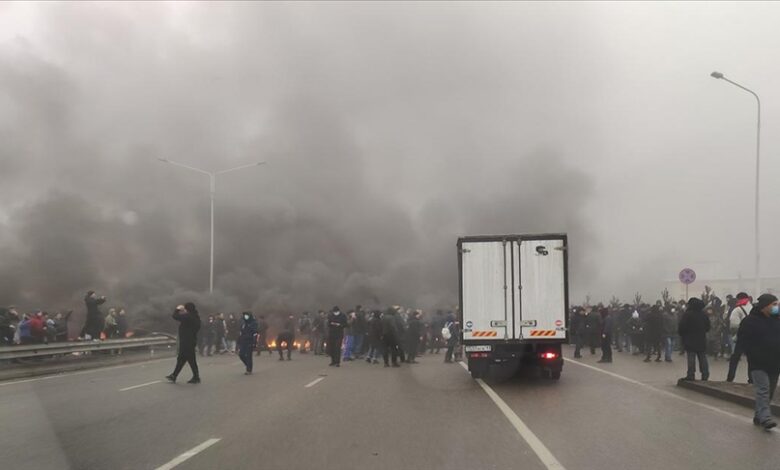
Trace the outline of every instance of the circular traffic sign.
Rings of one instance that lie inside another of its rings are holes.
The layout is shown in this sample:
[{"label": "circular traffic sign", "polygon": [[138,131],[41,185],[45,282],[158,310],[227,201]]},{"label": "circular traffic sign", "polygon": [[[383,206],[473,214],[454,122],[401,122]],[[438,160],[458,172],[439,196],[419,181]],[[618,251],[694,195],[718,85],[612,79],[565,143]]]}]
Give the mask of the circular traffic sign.
[{"label": "circular traffic sign", "polygon": [[688,285],[694,283],[696,279],[696,274],[694,270],[689,268],[684,268],[686,269],[681,270],[679,274],[679,279],[681,283]]},{"label": "circular traffic sign", "polygon": [[556,320],[555,323],[556,327],[559,327],[563,325],[563,324],[562,320]]}]

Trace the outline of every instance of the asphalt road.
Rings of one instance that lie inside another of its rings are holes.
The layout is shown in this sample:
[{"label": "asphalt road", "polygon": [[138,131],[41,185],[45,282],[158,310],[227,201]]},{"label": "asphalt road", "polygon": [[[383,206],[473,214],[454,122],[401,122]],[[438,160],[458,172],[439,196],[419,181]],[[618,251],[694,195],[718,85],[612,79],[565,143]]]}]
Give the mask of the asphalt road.
[{"label": "asphalt road", "polygon": [[[339,369],[328,367],[325,358],[295,354],[292,361],[281,362],[266,355],[255,360],[255,374],[247,377],[234,355],[202,359],[202,385],[187,385],[187,368],[175,386],[161,381],[173,366],[171,359],[20,381],[0,382],[0,453],[5,469],[152,469],[161,468],[205,469],[507,469],[768,469],[780,469],[780,432],[764,432],[751,425],[751,410],[673,386],[684,371],[683,361],[644,364],[639,358],[616,353],[615,363],[602,366],[590,354],[578,362],[567,361],[560,382],[524,377],[480,385],[459,364],[443,364],[443,355],[425,356],[419,364],[395,369],[358,362],[346,363]],[[726,373],[722,363],[713,366],[713,378]]]}]

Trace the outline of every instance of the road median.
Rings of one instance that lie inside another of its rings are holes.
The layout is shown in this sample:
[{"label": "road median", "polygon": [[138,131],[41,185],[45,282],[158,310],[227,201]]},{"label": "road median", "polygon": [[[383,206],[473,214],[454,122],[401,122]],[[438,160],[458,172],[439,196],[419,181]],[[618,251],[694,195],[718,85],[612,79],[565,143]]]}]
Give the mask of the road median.
[{"label": "road median", "polygon": [[[737,404],[752,408],[754,407],[754,392],[751,384],[711,381],[694,381],[679,379],[676,386],[695,391],[713,397],[721,399]],[[780,397],[776,396],[771,405],[773,415],[780,416]]]}]

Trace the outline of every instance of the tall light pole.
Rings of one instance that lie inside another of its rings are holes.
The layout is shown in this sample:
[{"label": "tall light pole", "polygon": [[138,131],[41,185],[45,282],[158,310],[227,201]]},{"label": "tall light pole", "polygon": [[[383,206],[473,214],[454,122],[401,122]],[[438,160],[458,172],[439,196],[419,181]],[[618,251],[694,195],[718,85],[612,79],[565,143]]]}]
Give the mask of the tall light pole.
[{"label": "tall light pole", "polygon": [[757,119],[756,142],[756,165],[755,188],[755,212],[754,216],[755,256],[755,264],[754,268],[755,278],[755,289],[754,298],[761,294],[760,269],[759,218],[759,192],[760,148],[761,118],[761,104],[759,96],[753,91],[725,77],[723,73],[715,71],[711,73],[712,78],[723,80],[753,95],[757,102]]},{"label": "tall light pole", "polygon": [[173,161],[163,158],[157,158],[162,162],[167,163],[197,172],[209,176],[210,182],[211,228],[210,226],[210,263],[209,286],[209,292],[213,293],[214,265],[214,209],[216,176],[225,173],[257,166],[265,164],[267,162],[258,162],[240,166],[215,172],[211,172]]}]

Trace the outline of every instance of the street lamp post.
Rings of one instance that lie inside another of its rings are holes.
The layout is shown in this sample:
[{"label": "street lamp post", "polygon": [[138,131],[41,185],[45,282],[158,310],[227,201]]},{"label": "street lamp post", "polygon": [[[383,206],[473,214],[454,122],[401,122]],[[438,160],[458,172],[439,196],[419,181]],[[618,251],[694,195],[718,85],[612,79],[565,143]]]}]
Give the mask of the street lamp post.
[{"label": "street lamp post", "polygon": [[267,162],[258,162],[218,171],[216,172],[211,172],[173,161],[163,158],[157,158],[162,162],[167,163],[197,172],[208,176],[210,180],[210,231],[210,262],[209,285],[209,292],[213,293],[214,265],[214,210],[215,192],[216,176],[225,173],[257,166],[265,164]]},{"label": "street lamp post", "polygon": [[715,71],[711,73],[712,78],[723,80],[753,95],[757,102],[757,119],[756,142],[756,164],[755,187],[755,212],[754,216],[755,256],[755,264],[754,268],[755,278],[755,291],[754,296],[761,295],[760,268],[759,219],[759,191],[760,149],[761,119],[761,104],[759,96],[753,91],[725,77],[723,73]]}]

